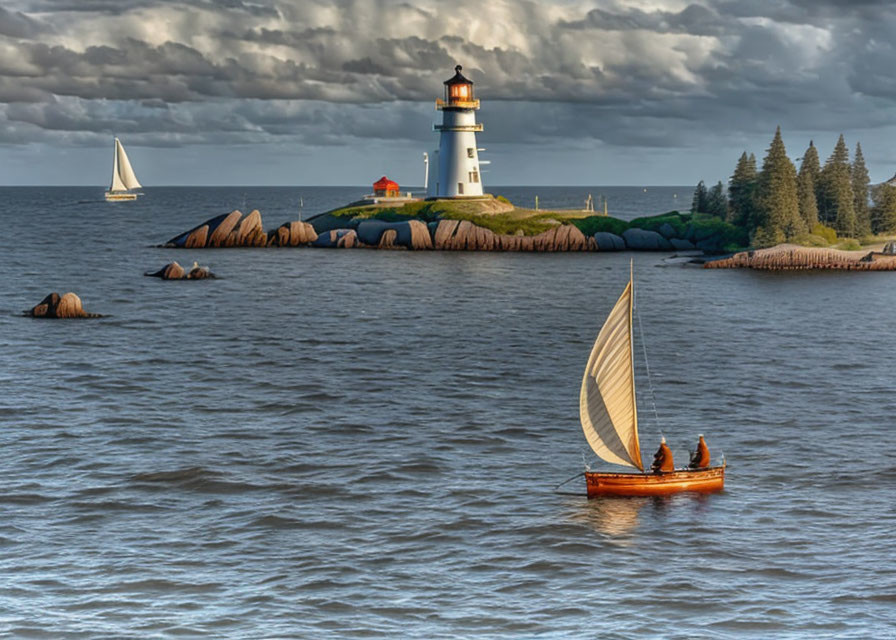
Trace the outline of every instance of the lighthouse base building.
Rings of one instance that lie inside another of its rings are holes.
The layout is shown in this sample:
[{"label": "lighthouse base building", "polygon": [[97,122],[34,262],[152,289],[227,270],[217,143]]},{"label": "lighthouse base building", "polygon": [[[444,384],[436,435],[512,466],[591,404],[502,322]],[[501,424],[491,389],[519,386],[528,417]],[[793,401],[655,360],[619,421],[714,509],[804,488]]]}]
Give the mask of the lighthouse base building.
[{"label": "lighthouse base building", "polygon": [[434,130],[440,132],[439,149],[433,151],[429,161],[427,198],[442,198],[482,196],[483,192],[477,143],[475,134],[483,130],[482,124],[476,123],[475,112],[480,106],[473,94],[473,83],[461,74],[462,67],[458,64],[455,76],[445,82],[445,98],[436,101],[436,108],[444,113],[442,124],[434,126]]}]

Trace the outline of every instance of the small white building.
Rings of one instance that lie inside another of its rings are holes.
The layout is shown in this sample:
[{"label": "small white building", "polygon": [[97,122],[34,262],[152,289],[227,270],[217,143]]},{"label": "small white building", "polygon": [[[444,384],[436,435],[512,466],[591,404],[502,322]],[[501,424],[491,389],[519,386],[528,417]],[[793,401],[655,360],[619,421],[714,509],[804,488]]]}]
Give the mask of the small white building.
[{"label": "small white building", "polygon": [[434,198],[481,196],[483,191],[476,138],[475,133],[483,130],[482,124],[476,124],[475,111],[479,109],[479,100],[474,99],[473,82],[461,75],[462,65],[456,65],[455,75],[445,82],[445,98],[436,100],[436,108],[443,113],[442,125],[434,125],[434,130],[440,132],[439,149],[433,151],[429,163],[427,197]]}]

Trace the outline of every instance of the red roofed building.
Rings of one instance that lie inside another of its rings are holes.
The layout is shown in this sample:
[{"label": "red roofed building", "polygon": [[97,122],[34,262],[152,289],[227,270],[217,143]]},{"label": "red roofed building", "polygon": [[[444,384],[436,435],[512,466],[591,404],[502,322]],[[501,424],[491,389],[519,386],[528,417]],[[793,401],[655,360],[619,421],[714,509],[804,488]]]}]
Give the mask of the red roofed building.
[{"label": "red roofed building", "polygon": [[400,197],[400,189],[398,184],[384,176],[373,184],[374,195],[380,197]]}]

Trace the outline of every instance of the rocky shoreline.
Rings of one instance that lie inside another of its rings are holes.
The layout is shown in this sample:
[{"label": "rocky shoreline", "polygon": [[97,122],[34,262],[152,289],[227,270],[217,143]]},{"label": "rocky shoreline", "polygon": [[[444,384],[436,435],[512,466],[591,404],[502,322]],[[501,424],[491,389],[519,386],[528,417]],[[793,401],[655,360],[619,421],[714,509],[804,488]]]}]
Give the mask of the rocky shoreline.
[{"label": "rocky shoreline", "polygon": [[847,251],[825,248],[804,247],[790,244],[781,244],[767,249],[739,252],[727,258],[706,261],[702,267],[712,269],[735,268],[745,268],[761,270],[787,271],[792,270],[820,270],[885,271],[896,270],[896,255],[873,251]]},{"label": "rocky shoreline", "polygon": [[587,235],[573,224],[559,224],[537,235],[500,234],[466,220],[444,218],[430,223],[415,219],[391,222],[377,219],[340,219],[325,215],[307,222],[290,221],[271,231],[265,232],[260,212],[255,209],[246,216],[237,210],[213,218],[172,238],[161,246],[171,248],[288,247],[406,249],[411,250],[558,252],[605,251],[685,251],[698,249],[710,253],[722,252],[722,237],[689,226],[680,232],[667,223],[654,230],[629,228],[619,235],[604,231]]}]

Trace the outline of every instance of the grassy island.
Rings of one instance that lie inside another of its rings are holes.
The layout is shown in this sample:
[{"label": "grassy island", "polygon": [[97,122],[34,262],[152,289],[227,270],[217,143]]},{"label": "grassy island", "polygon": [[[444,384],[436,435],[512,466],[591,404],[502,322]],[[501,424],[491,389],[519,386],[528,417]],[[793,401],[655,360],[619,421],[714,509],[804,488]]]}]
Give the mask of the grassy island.
[{"label": "grassy island", "polygon": [[690,243],[691,247],[684,245],[673,248],[693,248],[697,246],[711,252],[732,252],[745,248],[750,238],[745,231],[717,217],[701,213],[682,213],[675,211],[652,216],[640,217],[630,221],[582,210],[537,210],[515,206],[505,198],[486,196],[477,198],[413,201],[406,203],[356,203],[324,213],[310,220],[318,232],[341,228],[356,228],[363,220],[379,220],[385,222],[401,222],[415,220],[430,224],[445,220],[466,221],[499,235],[516,236],[536,236],[566,225],[575,226],[585,237],[593,237],[597,234],[611,234],[621,238],[630,229],[654,232],[667,241],[675,239]]}]

